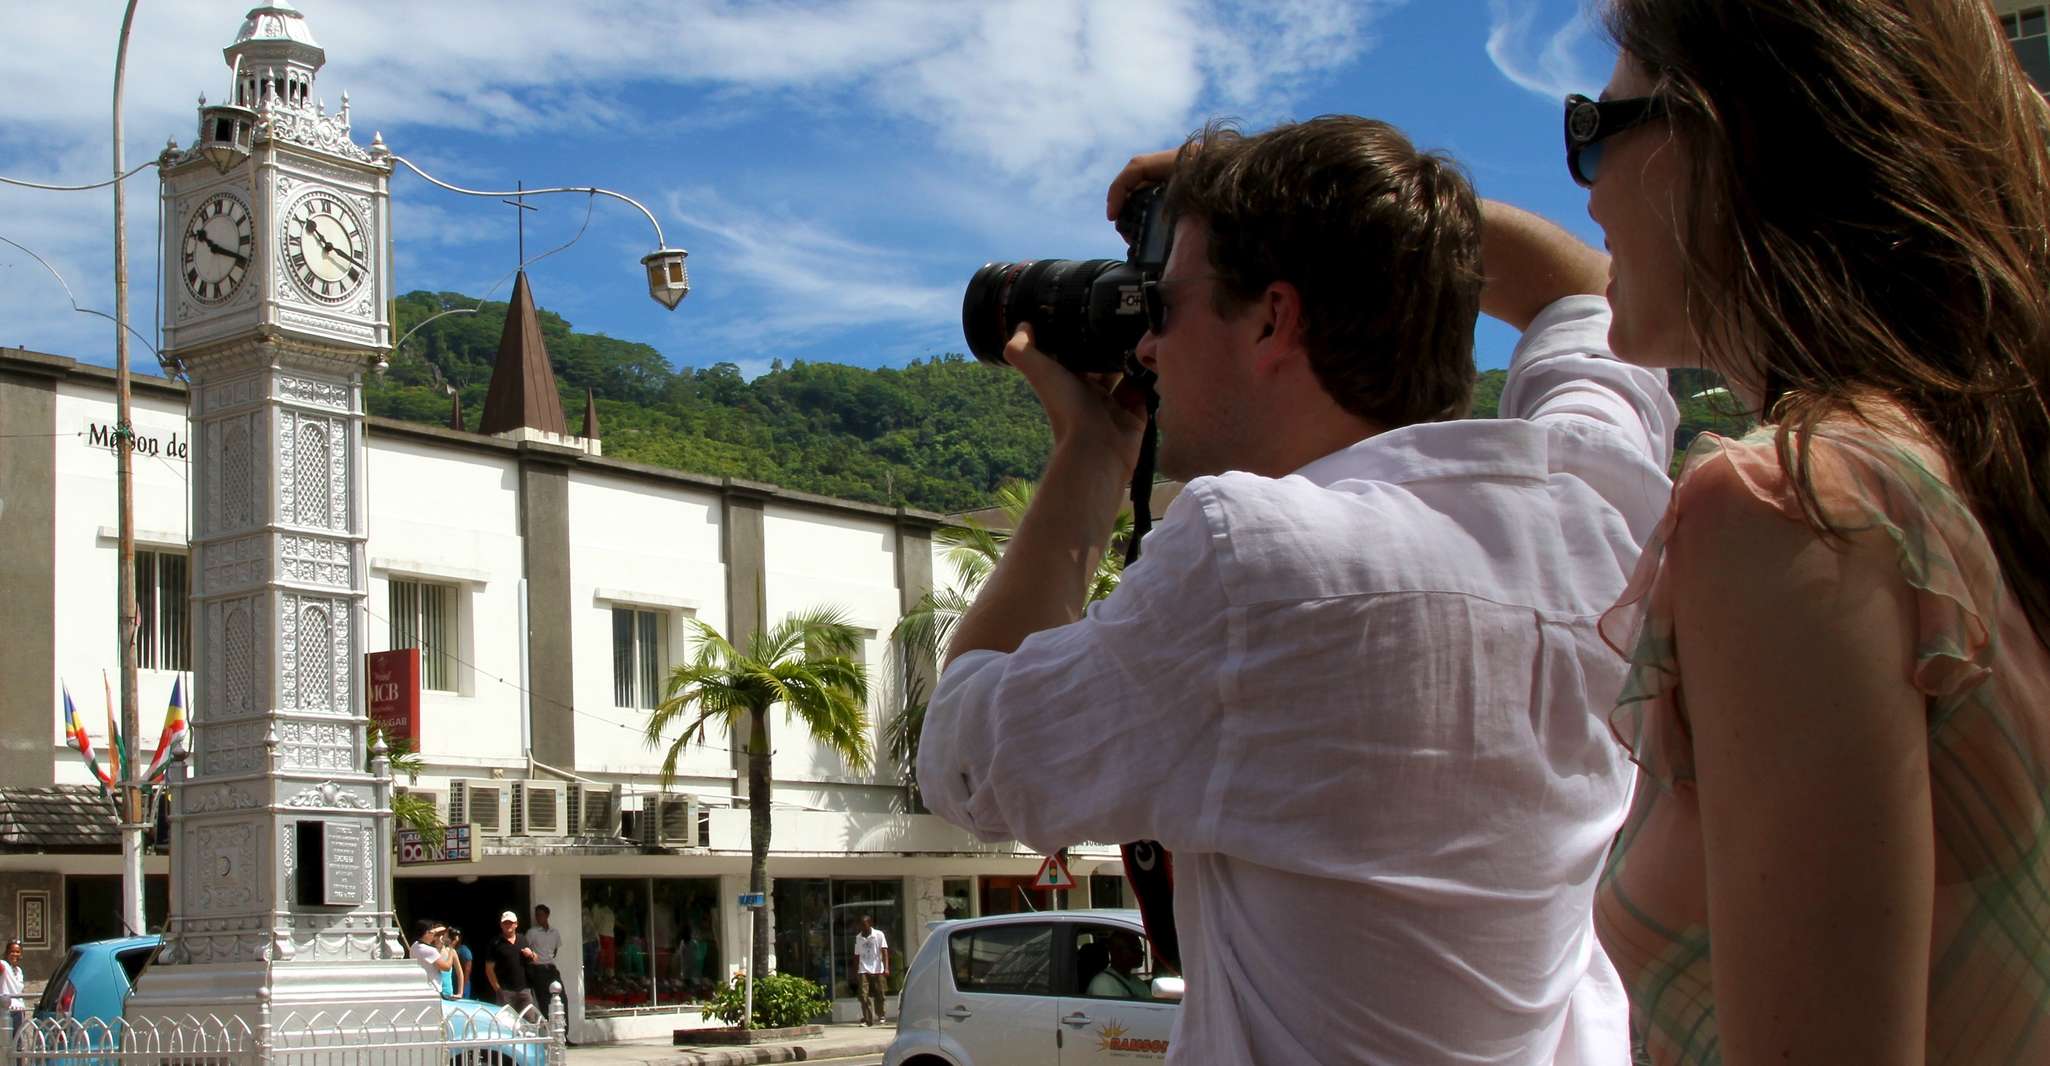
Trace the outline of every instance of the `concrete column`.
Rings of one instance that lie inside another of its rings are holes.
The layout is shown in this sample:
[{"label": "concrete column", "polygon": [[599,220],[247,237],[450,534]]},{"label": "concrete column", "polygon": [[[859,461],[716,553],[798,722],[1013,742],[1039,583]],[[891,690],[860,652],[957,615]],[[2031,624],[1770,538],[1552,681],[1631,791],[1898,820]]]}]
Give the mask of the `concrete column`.
[{"label": "concrete column", "polygon": [[569,465],[582,453],[572,449],[531,441],[522,443],[519,462],[520,518],[528,601],[531,730],[530,749],[534,759],[551,766],[567,768],[575,765],[575,738],[570,540],[568,490]]},{"label": "concrete column", "polygon": [[[765,507],[767,492],[762,488],[728,478],[722,493],[722,548],[727,576],[728,617],[722,631],[733,646],[744,649],[748,640],[766,625],[766,580]],[[733,768],[738,772],[733,784],[733,795],[744,798],[747,788],[746,736],[736,736],[733,751]]]},{"label": "concrete column", "polygon": [[[912,611],[933,589],[933,533],[936,526],[931,519],[921,517],[900,507],[896,529],[897,582],[900,596],[899,617]],[[907,677],[900,679],[890,679],[892,685],[915,685],[924,698],[929,699],[937,682],[937,662],[928,659],[905,663]],[[885,780],[908,780],[908,768],[896,765],[886,752],[878,752],[877,778]],[[902,711],[901,706],[887,708],[884,713],[893,715]],[[923,812],[922,805],[912,812]]]},{"label": "concrete column", "polygon": [[0,676],[12,680],[0,687],[0,781],[13,786],[54,785],[53,741],[58,703],[55,675],[56,582],[54,572],[55,459],[57,443],[55,420],[56,366],[47,377],[17,363],[0,376],[0,426],[16,438],[6,442],[7,461],[0,464],[0,545],[0,587],[8,591],[0,600],[0,631],[9,635],[0,645]]},{"label": "concrete column", "polygon": [[[523,928],[531,923],[531,907],[541,905],[549,906],[551,926],[562,935],[562,946],[556,961],[564,989],[565,1004],[572,1034],[577,1034],[583,1024],[583,950],[585,932],[582,927],[581,876],[573,871],[557,869],[549,872],[538,871],[530,875],[530,913],[521,916]],[[541,990],[536,990],[538,1003]]]}]

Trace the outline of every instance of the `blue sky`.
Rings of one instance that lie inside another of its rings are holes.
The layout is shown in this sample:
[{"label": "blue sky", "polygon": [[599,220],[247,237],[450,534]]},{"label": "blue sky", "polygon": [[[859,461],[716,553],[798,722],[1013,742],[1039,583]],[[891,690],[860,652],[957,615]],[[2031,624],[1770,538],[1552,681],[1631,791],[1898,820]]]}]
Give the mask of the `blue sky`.
[{"label": "blue sky", "polygon": [[[673,313],[646,297],[636,261],[654,246],[646,220],[620,203],[568,195],[536,199],[527,234],[530,257],[586,231],[574,245],[529,268],[538,302],[582,328],[651,344],[681,368],[731,360],[753,375],[777,358],[885,365],[961,350],[959,297],[971,272],[988,259],[1119,256],[1123,248],[1102,216],[1103,187],[1132,152],[1174,145],[1210,117],[1234,117],[1248,129],[1333,111],[1383,117],[1464,162],[1482,193],[1539,211],[1599,241],[1561,161],[1559,96],[1599,90],[1613,56],[1576,0],[784,0],[582,0],[295,0],[329,59],[315,89],[333,110],[348,91],[358,144],[380,130],[389,146],[445,181],[474,188],[593,184],[633,195],[655,211],[670,244],[690,249],[694,293]],[[109,174],[109,98],[120,1],[0,0],[10,32],[0,72],[0,175],[52,183],[101,181]],[[141,0],[129,57],[126,152],[131,166],[194,134],[196,96],[222,99],[228,76],[219,50],[232,41],[251,0]],[[393,180],[398,287],[506,296],[517,257],[512,208],[444,192],[402,171]],[[82,306],[112,311],[111,192],[55,193],[0,187],[0,236],[35,249],[63,275]],[[73,311],[63,289],[32,258],[0,243],[0,343],[112,363],[113,325]],[[157,180],[147,170],[128,185],[134,323],[154,334]],[[1504,365],[1515,335],[1484,324],[1476,357],[1483,367]]]}]

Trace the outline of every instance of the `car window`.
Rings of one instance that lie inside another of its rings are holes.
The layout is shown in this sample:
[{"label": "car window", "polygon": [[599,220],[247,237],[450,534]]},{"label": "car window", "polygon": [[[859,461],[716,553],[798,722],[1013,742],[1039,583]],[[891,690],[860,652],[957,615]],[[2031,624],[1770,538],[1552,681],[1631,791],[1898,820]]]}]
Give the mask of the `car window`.
[{"label": "car window", "polygon": [[135,983],[150,960],[155,950],[154,946],[133,948],[118,952],[116,958],[127,977],[131,986]]},{"label": "car window", "polygon": [[1003,924],[952,933],[948,944],[956,989],[967,992],[1052,995],[1053,928],[1047,924]]},{"label": "car window", "polygon": [[1075,963],[1069,995],[1142,1000],[1151,1000],[1150,986],[1154,968],[1148,941],[1143,934],[1123,926],[1095,925],[1077,925],[1068,929]]},{"label": "car window", "polygon": [[71,972],[83,954],[78,950],[73,948],[67,955],[55,973],[49,978],[37,1007],[38,1013],[57,1013],[63,989]]}]

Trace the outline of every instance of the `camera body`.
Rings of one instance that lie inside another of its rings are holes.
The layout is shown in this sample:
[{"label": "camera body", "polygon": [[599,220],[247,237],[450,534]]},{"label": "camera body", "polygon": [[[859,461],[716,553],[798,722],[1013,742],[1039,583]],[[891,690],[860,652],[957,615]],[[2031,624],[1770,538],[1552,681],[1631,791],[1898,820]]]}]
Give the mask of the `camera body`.
[{"label": "camera body", "polygon": [[1021,323],[1033,325],[1036,346],[1074,373],[1138,372],[1133,353],[1148,327],[1142,283],[1160,278],[1171,245],[1172,225],[1166,218],[1161,186],[1149,186],[1132,193],[1121,210],[1116,227],[1129,246],[1126,260],[1074,260],[1052,259],[987,263],[974,274],[966,290],[962,311],[964,334],[971,352],[981,361],[1005,366],[1004,348]]}]

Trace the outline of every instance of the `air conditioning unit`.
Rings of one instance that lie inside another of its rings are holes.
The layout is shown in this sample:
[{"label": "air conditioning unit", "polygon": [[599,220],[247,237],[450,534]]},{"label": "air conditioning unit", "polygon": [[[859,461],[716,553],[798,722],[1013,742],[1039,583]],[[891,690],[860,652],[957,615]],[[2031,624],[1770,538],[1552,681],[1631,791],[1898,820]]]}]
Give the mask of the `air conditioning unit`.
[{"label": "air conditioning unit", "polygon": [[450,782],[447,822],[452,825],[468,823],[475,835],[499,837],[507,834],[509,797],[505,781],[491,779],[455,779]]},{"label": "air conditioning unit", "polygon": [[648,795],[642,798],[642,807],[635,824],[642,844],[649,847],[693,848],[698,846],[698,799],[694,796]]},{"label": "air conditioning unit", "polygon": [[562,836],[567,832],[565,819],[566,791],[564,783],[541,781],[516,781],[511,784],[511,833],[515,835],[538,836]]},{"label": "air conditioning unit", "polygon": [[448,817],[449,809],[449,797],[447,791],[407,786],[394,786],[394,796],[416,796],[424,798],[431,802],[435,812],[446,824],[454,821]]},{"label": "air conditioning unit", "polygon": [[614,786],[592,784],[584,782],[569,782],[566,787],[565,806],[565,828],[571,835],[613,838],[619,835],[620,812],[617,792]]}]

